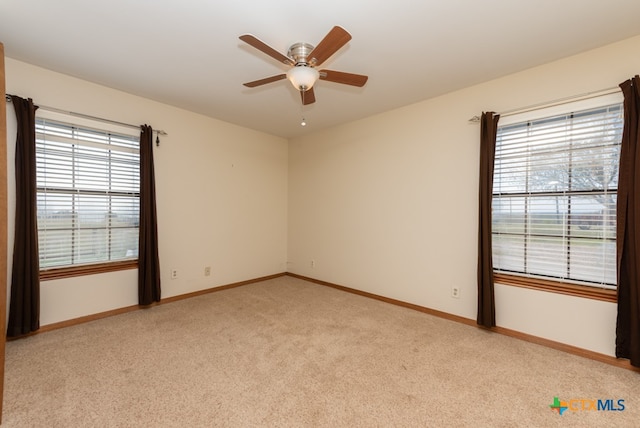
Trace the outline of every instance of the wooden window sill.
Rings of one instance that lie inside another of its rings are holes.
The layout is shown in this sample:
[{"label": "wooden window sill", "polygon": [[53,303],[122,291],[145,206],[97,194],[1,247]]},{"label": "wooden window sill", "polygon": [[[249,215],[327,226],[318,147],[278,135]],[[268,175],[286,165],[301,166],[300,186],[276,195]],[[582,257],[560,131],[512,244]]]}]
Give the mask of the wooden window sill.
[{"label": "wooden window sill", "polygon": [[138,269],[138,260],[127,260],[125,261],[112,262],[68,267],[44,269],[40,271],[40,281],[54,280],[58,279],[89,275],[112,272],[133,269]]},{"label": "wooden window sill", "polygon": [[494,283],[497,283],[555,293],[616,303],[617,301],[617,291],[608,289],[570,284],[557,281],[527,277],[494,272]]}]

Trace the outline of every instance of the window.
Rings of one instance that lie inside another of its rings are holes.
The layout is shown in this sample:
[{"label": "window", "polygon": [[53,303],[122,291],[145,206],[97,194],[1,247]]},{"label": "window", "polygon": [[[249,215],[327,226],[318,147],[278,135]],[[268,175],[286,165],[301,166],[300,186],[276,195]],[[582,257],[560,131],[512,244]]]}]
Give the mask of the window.
[{"label": "window", "polygon": [[623,124],[622,104],[617,104],[499,126],[496,143],[492,215],[492,234],[494,271],[498,274],[505,274],[615,290],[616,286],[616,197],[620,146]]},{"label": "window", "polygon": [[82,127],[53,120],[36,118],[37,214],[39,241],[39,259],[41,271],[54,268],[101,264],[118,261],[137,260],[138,251],[139,197],[139,137]]}]

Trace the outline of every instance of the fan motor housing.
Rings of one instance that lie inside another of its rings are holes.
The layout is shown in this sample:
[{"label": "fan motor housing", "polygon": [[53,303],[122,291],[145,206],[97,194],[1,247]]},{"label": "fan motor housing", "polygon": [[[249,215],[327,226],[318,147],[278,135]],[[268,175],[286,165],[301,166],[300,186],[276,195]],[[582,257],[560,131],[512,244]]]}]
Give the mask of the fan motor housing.
[{"label": "fan motor housing", "polygon": [[306,64],[310,63],[307,57],[314,50],[314,46],[310,44],[300,42],[302,43],[296,43],[291,46],[288,51],[288,56],[294,60],[296,64]]}]

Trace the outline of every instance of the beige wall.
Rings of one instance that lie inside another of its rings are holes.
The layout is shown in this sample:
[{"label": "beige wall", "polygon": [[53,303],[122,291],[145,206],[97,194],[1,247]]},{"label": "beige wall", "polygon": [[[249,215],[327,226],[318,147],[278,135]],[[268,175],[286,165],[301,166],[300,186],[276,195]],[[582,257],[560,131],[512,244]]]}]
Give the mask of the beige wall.
[{"label": "beige wall", "polygon": [[[34,99],[34,103],[133,124],[149,124],[170,134],[162,138],[160,147],[154,147],[162,288],[163,298],[282,272],[286,269],[288,147],[287,140],[243,128],[9,59],[6,63],[7,92]],[[41,324],[45,325],[86,315],[137,304],[137,270],[45,282],[41,283]],[[13,109],[8,104],[9,131],[9,177],[13,180],[14,171],[15,119]],[[9,210],[11,219],[15,200],[15,183],[9,184],[12,203]],[[204,277],[204,266],[212,266],[212,276]],[[178,269],[178,279],[170,279],[171,269]],[[11,227],[9,248],[13,247],[13,231]]]},{"label": "beige wall", "polygon": [[[476,315],[476,286],[478,170],[479,125],[469,123],[468,119],[484,110],[504,111],[570,96],[613,87],[640,71],[640,37],[622,42],[342,126],[289,142],[289,271],[473,319]],[[497,325],[610,355],[614,353],[615,304],[497,285]],[[461,298],[451,298],[451,286],[461,287]]]}]

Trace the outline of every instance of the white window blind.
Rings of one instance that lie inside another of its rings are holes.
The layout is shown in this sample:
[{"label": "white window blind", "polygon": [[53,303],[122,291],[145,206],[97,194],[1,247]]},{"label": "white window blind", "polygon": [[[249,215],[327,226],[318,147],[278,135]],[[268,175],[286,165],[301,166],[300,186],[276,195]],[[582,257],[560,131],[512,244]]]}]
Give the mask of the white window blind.
[{"label": "white window blind", "polygon": [[37,211],[40,269],[89,264],[138,258],[139,196],[139,137],[113,133],[46,119],[36,118]]},{"label": "white window blind", "polygon": [[613,105],[499,127],[496,143],[492,214],[492,236],[494,271],[559,280],[566,282],[609,288],[616,288],[616,199],[620,146],[623,124],[622,104]]}]

